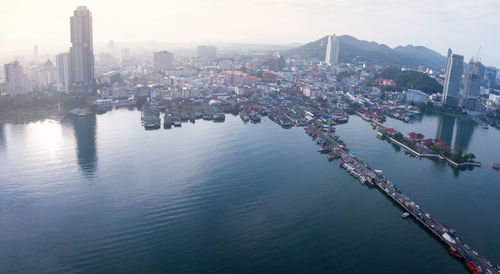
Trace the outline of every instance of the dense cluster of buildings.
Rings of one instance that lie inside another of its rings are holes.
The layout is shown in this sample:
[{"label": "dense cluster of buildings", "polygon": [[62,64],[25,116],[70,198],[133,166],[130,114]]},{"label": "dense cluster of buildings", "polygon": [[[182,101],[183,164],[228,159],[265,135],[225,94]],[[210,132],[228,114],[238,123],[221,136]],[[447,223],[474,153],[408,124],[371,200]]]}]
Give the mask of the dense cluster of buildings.
[{"label": "dense cluster of buildings", "polygon": [[[496,81],[496,70],[486,67],[475,59],[464,65],[464,57],[449,50],[446,69],[442,75],[420,66],[418,70],[428,74],[443,84],[443,93],[430,95],[424,91],[409,89],[402,93],[390,91],[396,84],[395,80],[375,77],[387,66],[382,65],[352,64],[341,63],[339,59],[340,42],[335,34],[327,36],[324,60],[309,60],[295,56],[286,58],[278,52],[247,52],[243,54],[232,52],[218,52],[214,45],[199,45],[193,55],[176,55],[166,50],[131,53],[129,48],[118,49],[114,41],[108,41],[108,52],[102,51],[94,61],[91,12],[85,7],[78,7],[70,18],[71,34],[71,46],[68,52],[58,54],[54,61],[38,62],[38,47],[35,47],[33,63],[24,67],[19,61],[4,65],[5,83],[0,88],[0,93],[9,95],[24,94],[38,90],[55,90],[68,93],[97,92],[99,99],[126,100],[135,96],[146,96],[166,99],[191,98],[212,96],[218,98],[233,96],[249,98],[256,94],[267,95],[293,91],[308,99],[326,101],[342,107],[348,104],[355,104],[373,110],[374,106],[399,107],[390,114],[407,121],[412,114],[404,110],[408,106],[431,102],[435,104],[478,112],[486,107],[493,108],[500,107],[499,97],[493,93]],[[375,82],[379,87],[364,86],[368,82]]]},{"label": "dense cluster of buildings", "polygon": [[464,57],[461,55],[453,54],[450,48],[448,51],[447,64],[443,89],[442,100],[442,104],[446,106],[460,108],[470,111],[477,112],[481,110],[482,106],[480,97],[482,88],[487,90],[488,93],[494,90],[496,81],[496,70],[485,66],[477,60],[472,59],[468,64],[465,64],[465,72],[464,69]]}]

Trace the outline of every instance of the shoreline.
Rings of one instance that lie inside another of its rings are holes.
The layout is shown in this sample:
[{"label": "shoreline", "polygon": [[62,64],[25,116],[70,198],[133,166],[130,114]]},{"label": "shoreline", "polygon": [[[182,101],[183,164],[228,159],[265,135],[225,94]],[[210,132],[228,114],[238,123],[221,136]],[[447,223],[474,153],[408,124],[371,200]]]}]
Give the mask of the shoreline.
[{"label": "shoreline", "polygon": [[36,118],[22,119],[18,120],[14,119],[0,119],[0,124],[25,124],[33,122],[37,122],[47,120],[54,120],[59,122],[63,119],[65,115],[48,115],[44,116],[41,116]]}]

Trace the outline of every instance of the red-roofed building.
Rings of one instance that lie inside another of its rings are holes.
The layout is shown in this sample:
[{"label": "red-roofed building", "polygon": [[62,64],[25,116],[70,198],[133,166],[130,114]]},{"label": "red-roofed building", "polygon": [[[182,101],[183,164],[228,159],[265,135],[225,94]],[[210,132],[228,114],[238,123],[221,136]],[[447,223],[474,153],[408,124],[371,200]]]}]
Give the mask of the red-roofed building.
[{"label": "red-roofed building", "polygon": [[422,140],[422,144],[427,147],[430,148],[431,143],[437,145],[443,153],[444,152],[450,152],[451,150],[450,146],[446,142],[439,139],[424,139],[426,140]]},{"label": "red-roofed building", "polygon": [[409,139],[412,140],[420,141],[424,139],[424,135],[420,133],[418,133],[412,132],[408,134]]},{"label": "red-roofed building", "polygon": [[387,86],[392,86],[396,85],[395,81],[391,79],[377,78],[374,82],[380,85]]},{"label": "red-roofed building", "polygon": [[245,85],[251,85],[258,82],[261,79],[256,76],[246,76],[244,80]]},{"label": "red-roofed building", "polygon": [[387,128],[384,130],[388,131],[386,132],[392,134],[397,132],[395,129],[391,128]]},{"label": "red-roofed building", "polygon": [[225,84],[228,85],[243,85],[245,81],[244,82],[245,75],[243,72],[239,71],[225,71],[224,74]]},{"label": "red-roofed building", "polygon": [[264,74],[263,72],[262,79],[262,80],[267,81],[271,81],[275,80],[276,76],[274,73],[266,72]]}]

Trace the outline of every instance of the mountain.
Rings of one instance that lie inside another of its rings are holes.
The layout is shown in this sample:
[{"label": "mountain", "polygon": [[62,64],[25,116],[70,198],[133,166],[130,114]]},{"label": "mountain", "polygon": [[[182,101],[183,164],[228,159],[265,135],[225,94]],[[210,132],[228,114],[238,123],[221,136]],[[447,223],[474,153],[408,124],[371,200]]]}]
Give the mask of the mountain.
[{"label": "mountain", "polygon": [[[339,42],[339,62],[365,62],[371,64],[391,64],[417,67],[421,65],[436,69],[444,68],[446,64],[446,57],[432,50],[422,46],[414,46],[410,45],[391,48],[384,44],[379,44],[375,42],[371,42],[360,40],[348,35],[338,36]],[[288,56],[297,55],[307,58],[316,58],[323,60],[325,56],[327,41],[327,36],[320,39],[295,48],[284,51],[283,54]]]}]

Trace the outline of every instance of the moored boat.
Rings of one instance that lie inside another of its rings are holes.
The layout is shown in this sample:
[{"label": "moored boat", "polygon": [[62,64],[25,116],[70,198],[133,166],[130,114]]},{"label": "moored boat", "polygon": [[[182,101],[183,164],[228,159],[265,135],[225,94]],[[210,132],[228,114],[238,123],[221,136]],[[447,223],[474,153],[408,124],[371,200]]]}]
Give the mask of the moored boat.
[{"label": "moored boat", "polygon": [[461,259],[464,257],[458,253],[456,248],[455,247],[451,247],[448,249],[450,254],[455,257]]}]

